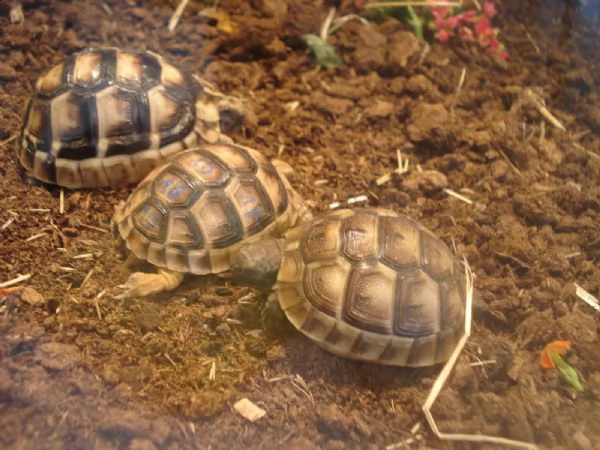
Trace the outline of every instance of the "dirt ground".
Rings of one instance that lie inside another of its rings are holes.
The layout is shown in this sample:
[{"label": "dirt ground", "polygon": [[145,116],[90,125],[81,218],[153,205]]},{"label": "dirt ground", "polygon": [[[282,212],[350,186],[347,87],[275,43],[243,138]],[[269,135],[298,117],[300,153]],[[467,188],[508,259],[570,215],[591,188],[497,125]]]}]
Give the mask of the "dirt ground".
[{"label": "dirt ground", "polygon": [[[483,433],[527,441],[549,449],[594,449],[600,441],[600,359],[598,355],[599,314],[575,296],[575,282],[597,297],[600,293],[600,48],[592,13],[581,14],[559,1],[502,1],[497,22],[511,57],[499,62],[461,44],[423,46],[403,23],[390,18],[367,25],[350,21],[329,38],[344,60],[343,68],[320,70],[298,37],[305,33],[317,33],[332,5],[340,16],[356,12],[351,1],[220,1],[238,32],[223,32],[191,5],[173,34],[166,27],[174,8],[163,1],[24,1],[24,23],[10,23],[8,2],[0,1],[0,283],[28,273],[25,290],[1,297],[0,308],[0,447],[8,449],[188,449],[275,448],[374,449],[411,439],[403,448],[473,448],[466,444],[442,443],[429,431],[420,409],[440,369],[387,368],[344,360],[321,351],[289,326],[280,336],[265,337],[257,314],[264,294],[225,276],[188,278],[175,292],[134,300],[113,299],[128,276],[108,229],[113,208],[131,189],[64,191],[64,213],[60,213],[60,189],[31,185],[24,177],[15,156],[23,108],[38,74],[67,54],[87,46],[119,46],[156,51],[217,83],[222,90],[248,99],[253,112],[234,140],[290,162],[296,170],[294,186],[321,212],[331,203],[366,194],[368,205],[387,207],[416,218],[468,258],[491,314],[475,320],[473,334],[433,412],[442,431]],[[578,393],[561,381],[554,370],[540,369],[539,354],[554,339],[573,341],[569,363],[578,370],[585,390]],[[237,414],[232,405],[244,396],[268,412],[254,424]],[[410,172],[378,185],[375,180],[397,168],[397,149],[410,161]],[[528,93],[540,98],[568,131],[562,132],[542,117]],[[445,193],[447,187],[473,200],[470,205]],[[455,96],[463,68],[466,75],[460,94]]]}]

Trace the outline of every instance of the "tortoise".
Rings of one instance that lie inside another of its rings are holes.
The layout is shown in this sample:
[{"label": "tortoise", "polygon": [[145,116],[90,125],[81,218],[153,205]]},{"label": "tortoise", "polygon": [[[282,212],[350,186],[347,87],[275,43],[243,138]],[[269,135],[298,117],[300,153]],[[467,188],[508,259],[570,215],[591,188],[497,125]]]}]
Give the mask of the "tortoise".
[{"label": "tortoise", "polygon": [[71,55],[45,72],[37,81],[32,97],[28,103],[20,138],[19,160],[30,176],[46,183],[72,188],[113,187],[137,182],[170,156],[201,142],[215,143],[223,139],[228,140],[224,134],[241,124],[245,115],[241,100],[219,93],[212,83],[175,66],[156,53],[114,48],[88,48]]},{"label": "tortoise", "polygon": [[443,241],[411,218],[382,208],[337,209],[290,229],[283,238],[249,243],[240,248],[231,270],[239,277],[265,282],[276,273],[276,284],[267,304],[267,311],[274,302],[280,307],[294,327],[324,349],[334,354],[359,361],[409,367],[430,366],[447,360],[464,332],[466,296],[466,281],[464,263],[453,254]]},{"label": "tortoise", "polygon": [[222,142],[189,149],[174,156],[165,164],[155,169],[137,186],[126,201],[117,207],[112,220],[112,227],[130,264],[138,260],[147,261],[158,269],[157,273],[134,273],[129,277],[119,298],[147,295],[176,288],[182,281],[185,273],[199,275],[223,272],[229,269],[232,261],[242,244],[280,236],[290,227],[312,217],[307,205],[286,179],[292,169],[282,161],[271,161],[259,151],[231,143]]}]

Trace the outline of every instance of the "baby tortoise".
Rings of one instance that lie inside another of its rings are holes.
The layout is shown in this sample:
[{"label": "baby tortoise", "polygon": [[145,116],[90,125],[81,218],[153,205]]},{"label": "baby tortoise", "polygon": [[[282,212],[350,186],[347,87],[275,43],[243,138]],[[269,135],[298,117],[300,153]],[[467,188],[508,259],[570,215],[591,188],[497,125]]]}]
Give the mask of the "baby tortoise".
[{"label": "baby tortoise", "polygon": [[303,220],[309,220],[311,215],[305,202],[291,187],[286,177],[292,169],[281,161],[270,161],[258,151],[229,143],[218,143],[187,150],[172,157],[168,163],[154,170],[138,185],[126,202],[118,206],[113,218],[113,231],[133,259],[145,260],[158,268],[158,273],[151,274],[138,272],[130,276],[120,297],[143,296],[162,291],[172,290],[180,284],[186,272],[198,275],[222,272],[230,269],[232,260],[243,243],[279,237],[290,227]]},{"label": "baby tortoise", "polygon": [[216,143],[222,139],[222,131],[227,132],[242,123],[245,113],[240,100],[220,94],[212,84],[168,62],[156,53],[110,48],[89,48],[70,56],[50,69],[38,79],[33,95],[28,105],[21,134],[20,161],[30,175],[44,182],[71,188],[118,186],[138,182],[168,157],[200,142]]},{"label": "baby tortoise", "polygon": [[443,242],[421,225],[408,217],[391,211],[377,208],[335,210],[289,230],[284,239],[250,243],[242,247],[232,270],[244,278],[263,279],[278,271],[274,293],[269,302],[277,301],[291,323],[305,335],[327,351],[352,359],[389,365],[418,367],[433,365],[447,360],[464,332],[466,285],[464,265]]}]

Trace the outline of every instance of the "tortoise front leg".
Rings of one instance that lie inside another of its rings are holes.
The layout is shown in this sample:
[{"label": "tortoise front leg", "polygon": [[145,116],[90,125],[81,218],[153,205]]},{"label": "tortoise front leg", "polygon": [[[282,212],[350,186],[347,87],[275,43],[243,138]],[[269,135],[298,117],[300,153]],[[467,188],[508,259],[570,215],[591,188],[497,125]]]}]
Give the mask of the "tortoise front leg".
[{"label": "tortoise front leg", "polygon": [[184,277],[183,273],[171,271],[160,268],[157,273],[149,273],[137,272],[132,274],[128,279],[124,285],[119,286],[124,291],[114,298],[119,299],[146,296],[160,292],[173,290],[181,283]]}]

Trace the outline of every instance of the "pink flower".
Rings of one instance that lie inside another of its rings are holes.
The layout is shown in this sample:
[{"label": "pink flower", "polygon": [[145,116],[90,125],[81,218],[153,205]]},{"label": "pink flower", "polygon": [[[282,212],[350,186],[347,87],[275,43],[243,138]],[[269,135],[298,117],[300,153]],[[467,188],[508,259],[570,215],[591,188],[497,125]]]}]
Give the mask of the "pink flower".
[{"label": "pink flower", "polygon": [[473,42],[474,40],[474,36],[472,30],[466,27],[467,26],[463,26],[459,28],[459,33],[460,39],[464,42]]},{"label": "pink flower", "polygon": [[475,34],[479,36],[488,36],[493,33],[489,20],[485,17],[482,16],[476,24],[474,30],[475,30]]},{"label": "pink flower", "polygon": [[460,24],[460,17],[456,16],[451,16],[446,19],[446,23],[450,29],[454,29],[458,27]]},{"label": "pink flower", "polygon": [[447,28],[446,27],[446,20],[440,17],[436,18],[435,17],[434,24],[435,29],[439,30]]},{"label": "pink flower", "polygon": [[458,15],[458,16],[461,20],[463,23],[468,22],[473,22],[476,17],[477,12],[474,10],[468,10],[470,11],[465,11]]},{"label": "pink flower", "polygon": [[441,43],[445,43],[449,40],[450,36],[450,33],[446,30],[442,30],[444,29],[440,30],[439,30],[437,34],[438,39]]},{"label": "pink flower", "polygon": [[483,11],[486,16],[490,19],[494,17],[495,16],[497,12],[494,4],[490,1],[486,1],[483,6]]},{"label": "pink flower", "polygon": [[440,7],[436,8],[431,8],[430,11],[432,15],[435,19],[443,19],[447,17],[449,12],[449,9],[444,7]]}]

